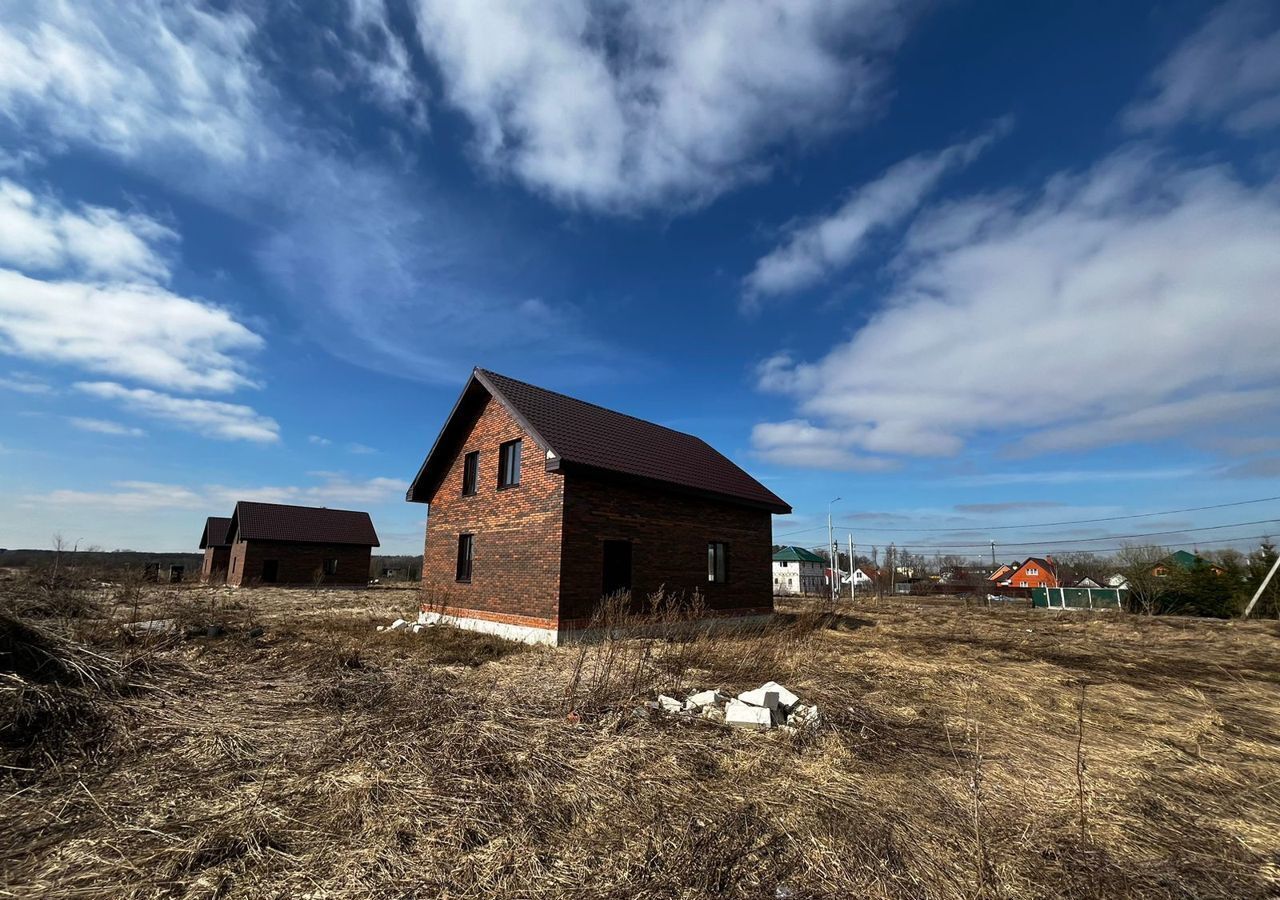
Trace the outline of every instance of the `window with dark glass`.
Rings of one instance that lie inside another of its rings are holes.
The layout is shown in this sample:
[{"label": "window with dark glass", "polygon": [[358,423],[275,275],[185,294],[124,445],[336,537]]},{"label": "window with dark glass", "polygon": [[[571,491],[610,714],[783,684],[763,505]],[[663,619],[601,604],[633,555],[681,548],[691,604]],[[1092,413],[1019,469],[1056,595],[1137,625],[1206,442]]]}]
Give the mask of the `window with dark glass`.
[{"label": "window with dark glass", "polygon": [[500,445],[498,483],[499,488],[514,486],[520,484],[521,453],[522,440],[513,440]]},{"label": "window with dark glass", "polygon": [[462,496],[475,495],[477,487],[479,451],[473,451],[465,454],[462,482]]},{"label": "window with dark glass", "polygon": [[473,549],[473,534],[461,534],[458,538],[458,544],[456,574],[456,580],[460,582],[470,582],[472,577]]},{"label": "window with dark glass", "polygon": [[323,569],[325,576],[336,576],[338,571],[338,558],[329,558],[324,560]]},{"label": "window with dark glass", "polygon": [[728,545],[722,542],[713,542],[708,544],[708,582],[721,583],[727,582],[728,564],[727,565]]}]

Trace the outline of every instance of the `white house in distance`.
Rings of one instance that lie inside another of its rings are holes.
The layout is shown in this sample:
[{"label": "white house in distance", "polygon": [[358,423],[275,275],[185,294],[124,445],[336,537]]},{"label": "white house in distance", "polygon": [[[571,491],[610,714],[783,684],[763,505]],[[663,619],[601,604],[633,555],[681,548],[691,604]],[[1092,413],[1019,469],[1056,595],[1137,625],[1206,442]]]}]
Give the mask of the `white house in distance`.
[{"label": "white house in distance", "polygon": [[873,566],[867,565],[863,565],[854,568],[852,575],[852,586],[855,591],[861,588],[869,589],[873,586],[878,575],[878,570]]},{"label": "white house in distance", "polygon": [[824,559],[811,551],[795,546],[786,546],[773,553],[772,564],[775,594],[821,594],[825,592],[824,569],[826,564]]}]

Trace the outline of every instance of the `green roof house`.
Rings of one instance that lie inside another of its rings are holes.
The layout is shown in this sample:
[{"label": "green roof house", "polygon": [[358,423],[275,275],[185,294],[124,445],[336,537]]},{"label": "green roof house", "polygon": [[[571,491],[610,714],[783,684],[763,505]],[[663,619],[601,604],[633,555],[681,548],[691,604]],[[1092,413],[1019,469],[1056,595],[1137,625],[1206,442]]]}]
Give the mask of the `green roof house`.
[{"label": "green roof house", "polygon": [[823,594],[825,589],[825,559],[812,551],[796,546],[785,546],[773,553],[774,594]]},{"label": "green roof house", "polygon": [[1155,568],[1155,574],[1160,575],[1168,574],[1170,569],[1176,568],[1187,571],[1203,566],[1208,567],[1220,575],[1223,571],[1220,567],[1202,557],[1184,550],[1178,550],[1168,556]]}]

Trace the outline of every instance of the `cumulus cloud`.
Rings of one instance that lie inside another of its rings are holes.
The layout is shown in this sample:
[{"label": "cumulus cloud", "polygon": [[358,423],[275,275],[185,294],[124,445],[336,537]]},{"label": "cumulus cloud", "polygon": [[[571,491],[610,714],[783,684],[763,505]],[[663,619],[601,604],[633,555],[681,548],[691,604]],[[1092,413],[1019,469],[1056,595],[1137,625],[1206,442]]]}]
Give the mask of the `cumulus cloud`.
[{"label": "cumulus cloud", "polygon": [[157,281],[168,280],[169,267],[163,253],[178,237],[172,229],[143,214],[122,212],[104,207],[86,206],[78,210],[67,209],[53,197],[36,195],[11,179],[0,178],[0,262],[28,272],[63,272],[70,270],[91,278]]},{"label": "cumulus cloud", "polygon": [[858,428],[850,431],[817,427],[805,420],[792,420],[783,422],[757,424],[752,431],[752,445],[755,455],[766,462],[802,467],[852,471],[883,471],[898,467],[897,463],[889,459],[855,454],[851,448],[857,443]]},{"label": "cumulus cloud", "polygon": [[75,417],[69,417],[68,422],[73,426],[79,429],[95,433],[116,436],[129,436],[134,437],[143,436],[147,433],[142,429],[122,424],[114,421],[95,418]]},{"label": "cumulus cloud", "polygon": [[477,158],[492,171],[511,174],[562,203],[625,212],[663,205],[694,206],[767,171],[766,150],[788,140],[806,140],[866,117],[883,94],[885,59],[903,35],[908,5],[877,0],[760,0],[750,3],[720,0],[681,4],[572,0],[551,4],[519,0],[479,0],[463,4],[440,0],[417,0],[419,30],[424,49],[440,69],[446,99],[472,122]]},{"label": "cumulus cloud", "polygon": [[911,215],[949,172],[969,164],[995,139],[1008,131],[1012,120],[1004,119],[988,132],[969,141],[951,146],[937,153],[916,155],[896,164],[874,181],[853,190],[839,208],[832,213],[802,222],[792,228],[783,242],[757,261],[752,271],[744,280],[744,307],[755,308],[764,296],[789,293],[813,286],[835,271],[848,265],[863,251],[876,231],[898,225]]},{"label": "cumulus cloud", "polygon": [[1222,5],[1154,72],[1146,95],[1127,109],[1123,117],[1126,127],[1136,131],[1165,128],[1187,122],[1208,125],[1220,124],[1236,134],[1249,134],[1280,125],[1280,6],[1266,0],[1239,0]]},{"label": "cumulus cloud", "polygon": [[223,308],[172,293],[163,287],[145,283],[93,283],[36,279],[12,270],[0,269],[0,351],[37,360],[73,364],[89,371],[130,378],[179,390],[229,391],[252,383],[244,373],[243,352],[259,349],[264,342]]},{"label": "cumulus cloud", "polygon": [[272,443],[279,440],[279,425],[274,419],[261,415],[249,406],[209,400],[179,397],[147,389],[131,388],[112,382],[80,382],[75,385],[76,389],[93,396],[118,403],[127,410],[206,437],[225,440],[244,440],[262,443]]},{"label": "cumulus cloud", "polygon": [[794,395],[801,414],[845,438],[851,448],[895,454],[952,453],[978,432],[1004,436],[1026,452],[1048,452],[1193,434],[1224,414],[1273,415],[1280,404],[1280,357],[1274,352],[1275,286],[1280,278],[1280,184],[1246,184],[1228,167],[1179,165],[1145,149],[1124,149],[1083,172],[1060,172],[1033,194],[980,196],[944,205],[918,223],[892,267],[899,278],[884,307],[858,332],[813,363],[778,355],[760,365],[760,387]]}]

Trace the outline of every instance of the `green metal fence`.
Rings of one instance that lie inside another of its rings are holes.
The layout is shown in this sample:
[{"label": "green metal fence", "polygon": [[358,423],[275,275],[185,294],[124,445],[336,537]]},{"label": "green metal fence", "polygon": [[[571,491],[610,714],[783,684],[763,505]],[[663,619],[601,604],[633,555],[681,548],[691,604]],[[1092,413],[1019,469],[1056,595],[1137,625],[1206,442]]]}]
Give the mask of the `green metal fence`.
[{"label": "green metal fence", "polygon": [[1040,587],[1032,590],[1033,607],[1052,609],[1121,609],[1124,604],[1123,589],[1105,588],[1048,588]]}]

